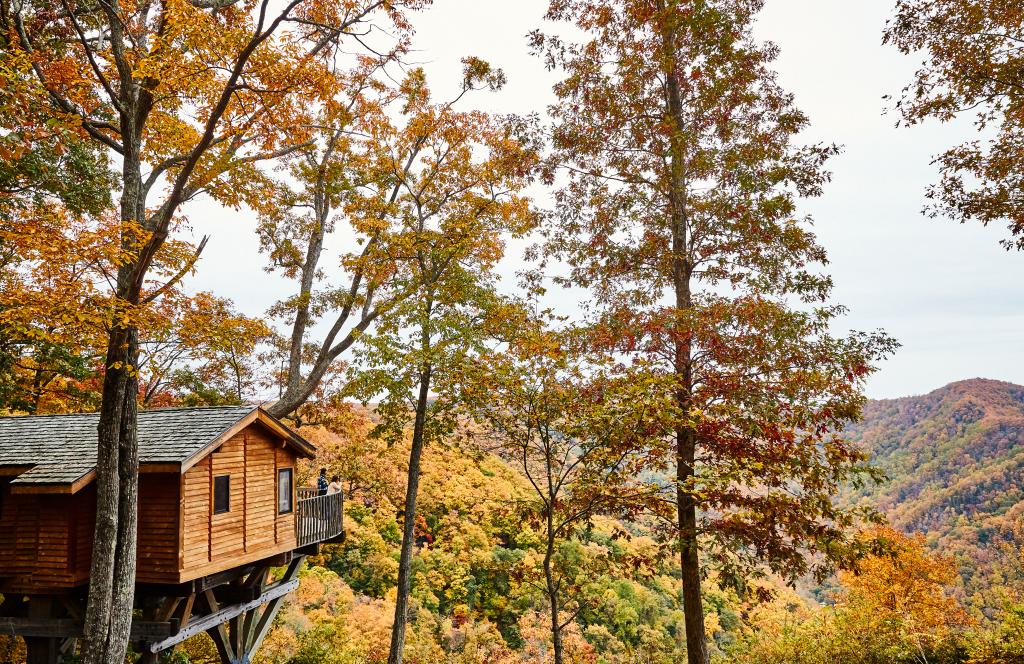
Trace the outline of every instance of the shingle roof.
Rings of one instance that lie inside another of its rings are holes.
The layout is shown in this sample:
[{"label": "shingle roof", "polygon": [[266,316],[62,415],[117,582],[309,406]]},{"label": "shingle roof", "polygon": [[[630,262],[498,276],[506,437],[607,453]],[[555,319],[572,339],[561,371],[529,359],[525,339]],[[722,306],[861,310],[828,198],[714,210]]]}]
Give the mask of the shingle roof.
[{"label": "shingle roof", "polygon": [[[32,466],[30,470],[19,475],[14,483],[72,484],[94,470],[96,459],[98,413],[87,414],[0,417],[0,466]],[[243,406],[157,409],[138,412],[139,463],[184,463],[257,408],[252,405]]]}]

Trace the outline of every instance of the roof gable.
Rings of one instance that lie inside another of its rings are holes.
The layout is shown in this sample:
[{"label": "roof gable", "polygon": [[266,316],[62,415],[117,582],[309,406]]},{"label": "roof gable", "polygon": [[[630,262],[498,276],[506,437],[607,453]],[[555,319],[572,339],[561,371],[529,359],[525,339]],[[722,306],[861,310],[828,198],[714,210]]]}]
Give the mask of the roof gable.
[{"label": "roof gable", "polygon": [[186,471],[211,453],[215,451],[229,439],[249,426],[256,424],[261,425],[274,434],[282,437],[286,445],[292,448],[300,457],[313,458],[315,451],[315,447],[291,429],[265,411],[261,409],[255,409],[226,429],[202,448],[181,461],[181,472]]}]

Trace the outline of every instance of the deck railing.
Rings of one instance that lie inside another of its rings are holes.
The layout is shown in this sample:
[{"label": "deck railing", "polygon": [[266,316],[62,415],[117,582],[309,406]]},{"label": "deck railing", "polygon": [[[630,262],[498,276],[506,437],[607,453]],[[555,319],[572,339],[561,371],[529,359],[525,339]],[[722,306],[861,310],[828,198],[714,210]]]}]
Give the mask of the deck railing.
[{"label": "deck railing", "polygon": [[317,489],[299,488],[296,521],[296,532],[299,547],[335,539],[343,533],[343,512],[344,500],[342,492],[325,495],[317,495]]}]

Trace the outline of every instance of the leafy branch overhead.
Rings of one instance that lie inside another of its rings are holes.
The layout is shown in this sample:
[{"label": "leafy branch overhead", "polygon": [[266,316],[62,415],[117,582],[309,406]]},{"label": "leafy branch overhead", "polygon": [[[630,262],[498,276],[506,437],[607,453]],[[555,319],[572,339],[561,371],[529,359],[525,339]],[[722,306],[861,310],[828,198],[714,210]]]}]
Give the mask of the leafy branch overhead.
[{"label": "leafy branch overhead", "polygon": [[894,105],[903,122],[912,126],[933,118],[944,123],[960,118],[973,120],[977,136],[934,157],[940,171],[940,181],[929,188],[927,213],[962,222],[1006,223],[1011,235],[1002,242],[1008,248],[1024,249],[1024,176],[1021,146],[1024,133],[1024,96],[1020,83],[1024,70],[1024,10],[1017,3],[968,0],[899,0],[893,17],[886,25],[884,40],[907,55],[924,55],[919,67]]}]

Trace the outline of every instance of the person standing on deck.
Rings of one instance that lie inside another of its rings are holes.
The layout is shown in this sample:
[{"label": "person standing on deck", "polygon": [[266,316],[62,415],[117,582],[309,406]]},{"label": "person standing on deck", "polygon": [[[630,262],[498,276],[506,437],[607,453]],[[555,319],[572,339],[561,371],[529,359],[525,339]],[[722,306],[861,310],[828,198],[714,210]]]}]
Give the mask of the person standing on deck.
[{"label": "person standing on deck", "polygon": [[328,489],[327,468],[321,468],[316,482],[317,494],[319,496],[327,495]]},{"label": "person standing on deck", "polygon": [[340,480],[340,476],[334,475],[332,478],[327,490],[327,494],[331,495],[342,492],[342,485]]}]

